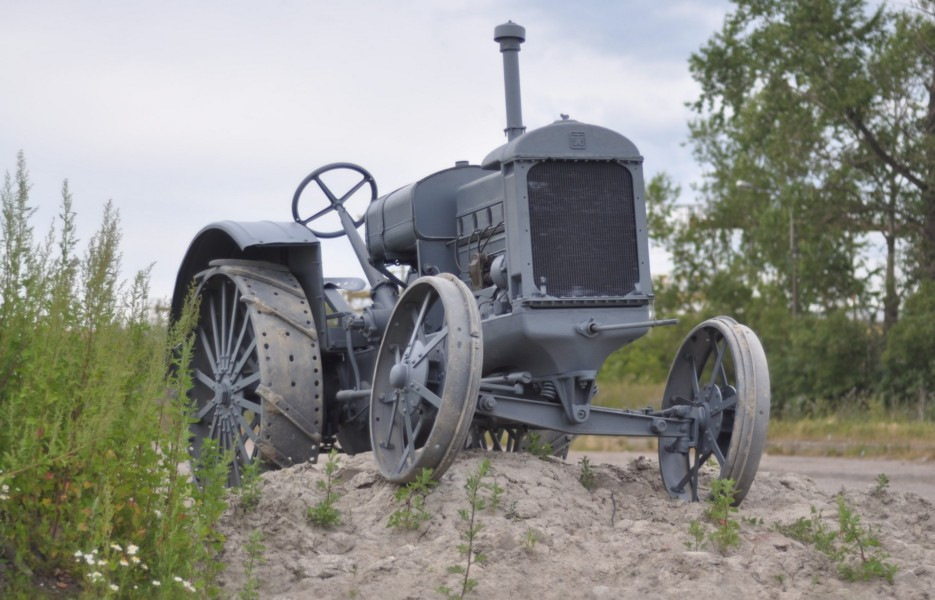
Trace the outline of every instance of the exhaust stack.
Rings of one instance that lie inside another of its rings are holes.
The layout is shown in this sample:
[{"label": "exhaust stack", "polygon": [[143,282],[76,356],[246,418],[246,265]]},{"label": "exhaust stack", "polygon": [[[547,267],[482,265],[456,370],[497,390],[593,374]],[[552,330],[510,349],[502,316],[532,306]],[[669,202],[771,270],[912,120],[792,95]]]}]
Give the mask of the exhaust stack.
[{"label": "exhaust stack", "polygon": [[503,56],[503,63],[507,120],[507,126],[505,130],[508,140],[512,140],[526,132],[522,119],[522,112],[518,56],[520,46],[525,40],[525,28],[510,21],[495,28],[494,40],[500,44],[500,50]]}]

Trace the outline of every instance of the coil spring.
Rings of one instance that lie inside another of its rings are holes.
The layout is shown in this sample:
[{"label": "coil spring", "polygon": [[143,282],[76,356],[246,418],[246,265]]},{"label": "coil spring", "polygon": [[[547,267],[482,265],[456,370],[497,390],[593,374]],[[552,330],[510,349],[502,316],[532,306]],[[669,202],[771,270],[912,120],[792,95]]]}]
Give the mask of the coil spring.
[{"label": "coil spring", "polygon": [[553,401],[557,400],[558,396],[557,390],[555,386],[552,382],[548,381],[541,384],[541,396],[548,401]]}]

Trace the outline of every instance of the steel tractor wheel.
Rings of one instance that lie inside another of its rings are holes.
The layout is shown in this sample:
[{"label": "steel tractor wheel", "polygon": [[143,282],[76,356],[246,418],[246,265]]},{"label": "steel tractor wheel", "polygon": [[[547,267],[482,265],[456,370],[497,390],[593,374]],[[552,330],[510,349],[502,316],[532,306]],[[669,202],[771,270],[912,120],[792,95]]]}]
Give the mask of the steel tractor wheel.
[{"label": "steel tractor wheel", "polygon": [[[678,352],[670,370],[662,405],[663,409],[681,405],[695,420],[697,447],[689,448],[685,439],[660,438],[659,459],[661,474],[667,492],[674,498],[696,501],[707,495],[712,477],[733,480],[735,485],[734,504],[739,504],[747,493],[754,479],[765,444],[770,405],[769,373],[764,352],[759,340],[753,331],[728,317],[716,317],[700,324],[689,333]],[[713,457],[715,470],[701,468]]]},{"label": "steel tractor wheel", "polygon": [[434,478],[440,477],[464,446],[470,429],[478,395],[482,364],[482,351],[480,318],[474,298],[465,284],[452,275],[423,276],[408,286],[395,306],[377,356],[370,406],[370,428],[371,442],[377,465],[384,478],[395,483],[406,483],[415,479],[424,468],[432,469]]},{"label": "steel tractor wheel", "polygon": [[321,425],[324,420],[322,400],[321,363],[316,330],[308,303],[297,281],[286,268],[276,264],[247,261],[214,261],[211,268],[199,274],[200,311],[192,360],[193,386],[189,394],[193,404],[192,453],[197,462],[206,439],[215,440],[220,450],[230,455],[228,486],[240,486],[244,466],[259,458],[272,465],[287,467],[316,457],[319,450]]}]

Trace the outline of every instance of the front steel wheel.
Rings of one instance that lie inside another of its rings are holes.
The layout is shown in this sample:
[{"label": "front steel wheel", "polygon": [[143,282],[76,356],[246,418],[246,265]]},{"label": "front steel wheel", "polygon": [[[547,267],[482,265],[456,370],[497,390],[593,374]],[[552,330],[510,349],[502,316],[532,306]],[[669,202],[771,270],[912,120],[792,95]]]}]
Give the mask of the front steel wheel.
[{"label": "front steel wheel", "polygon": [[476,406],[482,366],[482,352],[480,319],[475,300],[466,285],[454,276],[444,273],[438,276],[422,277],[407,287],[394,309],[377,357],[370,407],[370,427],[372,450],[383,478],[395,483],[406,483],[416,478],[423,468],[432,469],[435,480],[442,475],[465,444]]},{"label": "front steel wheel", "polygon": [[230,457],[227,486],[241,486],[243,468],[259,457],[270,464],[284,468],[317,457],[323,413],[320,358],[316,332],[307,301],[297,281],[285,267],[268,263],[241,261],[214,261],[211,268],[199,274],[200,311],[193,351],[192,369],[193,381],[189,395],[192,404],[191,453],[197,464],[206,440],[214,440],[220,451]]},{"label": "front steel wheel", "polygon": [[[748,492],[754,479],[765,444],[770,406],[770,387],[768,367],[762,345],[753,331],[730,318],[721,316],[702,322],[688,334],[677,354],[670,370],[662,405],[663,409],[682,405],[693,420],[695,447],[690,447],[687,438],[660,438],[659,459],[661,474],[667,492],[674,498],[696,501],[707,494],[711,477],[734,480],[734,504],[739,504]],[[717,473],[707,472],[701,468],[713,457],[716,464]]]}]

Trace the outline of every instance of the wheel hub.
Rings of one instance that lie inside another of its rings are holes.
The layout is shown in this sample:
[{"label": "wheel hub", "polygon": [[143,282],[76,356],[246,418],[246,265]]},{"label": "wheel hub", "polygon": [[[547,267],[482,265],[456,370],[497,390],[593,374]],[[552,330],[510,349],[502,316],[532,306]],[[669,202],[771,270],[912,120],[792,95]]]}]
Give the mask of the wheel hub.
[{"label": "wheel hub", "polygon": [[410,368],[405,362],[399,362],[392,367],[390,372],[389,379],[390,384],[396,389],[403,389],[410,383]]},{"label": "wheel hub", "polygon": [[228,376],[224,375],[218,383],[216,391],[215,400],[220,407],[229,407],[232,405],[233,393],[231,382]]}]

